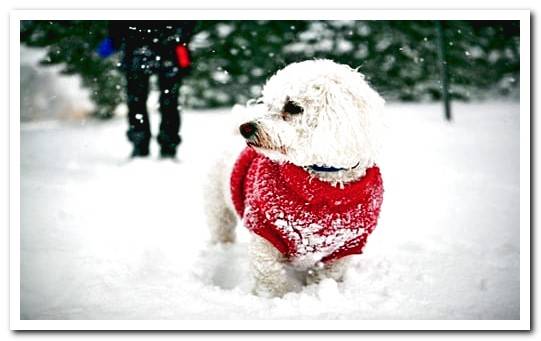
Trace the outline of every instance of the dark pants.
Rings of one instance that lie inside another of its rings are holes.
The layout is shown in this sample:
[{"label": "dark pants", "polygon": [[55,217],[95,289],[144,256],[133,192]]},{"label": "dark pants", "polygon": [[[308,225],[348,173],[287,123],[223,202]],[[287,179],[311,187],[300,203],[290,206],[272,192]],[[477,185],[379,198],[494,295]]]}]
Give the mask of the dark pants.
[{"label": "dark pants", "polygon": [[[149,91],[149,82],[150,74],[138,71],[130,70],[126,70],[127,86],[128,120],[129,126],[127,134],[130,141],[135,145],[148,145],[151,137],[150,125],[146,103]],[[179,90],[181,85],[181,79],[177,76],[168,78],[165,74],[159,73],[158,76],[160,92],[159,102],[161,115],[160,132],[159,130],[158,141],[163,148],[175,148],[181,141],[179,134],[180,125],[181,123],[178,105]]]}]

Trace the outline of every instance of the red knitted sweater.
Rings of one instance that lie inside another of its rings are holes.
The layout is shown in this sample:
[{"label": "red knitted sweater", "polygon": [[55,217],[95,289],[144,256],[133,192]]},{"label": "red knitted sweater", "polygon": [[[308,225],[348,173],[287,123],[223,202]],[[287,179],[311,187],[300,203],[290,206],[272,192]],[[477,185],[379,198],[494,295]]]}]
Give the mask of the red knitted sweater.
[{"label": "red knitted sweater", "polygon": [[361,179],[345,185],[343,189],[335,187],[312,176],[302,168],[289,163],[279,164],[247,147],[240,155],[234,167],[231,177],[231,189],[233,202],[237,212],[243,219],[245,226],[253,232],[266,239],[294,264],[300,267],[310,267],[320,262],[329,262],[351,254],[361,254],[368,236],[375,228],[381,206],[383,192],[382,179],[378,167],[369,168]]}]

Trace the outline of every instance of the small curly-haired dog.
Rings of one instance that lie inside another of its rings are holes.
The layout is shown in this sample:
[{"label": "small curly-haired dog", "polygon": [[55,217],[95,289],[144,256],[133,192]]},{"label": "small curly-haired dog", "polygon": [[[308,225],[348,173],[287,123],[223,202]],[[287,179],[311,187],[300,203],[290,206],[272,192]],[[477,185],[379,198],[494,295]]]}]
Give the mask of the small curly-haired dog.
[{"label": "small curly-haired dog", "polygon": [[207,193],[207,212],[213,242],[232,242],[236,239],[234,230],[238,216],[253,235],[250,247],[251,267],[255,281],[254,293],[267,296],[281,296],[299,285],[299,276],[304,284],[311,284],[328,277],[340,280],[351,255],[360,254],[378,219],[383,191],[381,175],[376,164],[384,101],[368,84],[357,70],[330,60],[310,60],[288,65],[268,80],[257,103],[245,108],[258,113],[256,117],[240,125],[239,130],[247,145],[230,168],[223,162],[215,167]]}]

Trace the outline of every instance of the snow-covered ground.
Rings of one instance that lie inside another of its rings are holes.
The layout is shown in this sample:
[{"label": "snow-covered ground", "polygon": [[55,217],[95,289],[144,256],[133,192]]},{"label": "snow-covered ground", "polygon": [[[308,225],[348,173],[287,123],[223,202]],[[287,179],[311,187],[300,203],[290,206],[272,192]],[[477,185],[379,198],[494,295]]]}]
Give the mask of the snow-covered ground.
[{"label": "snow-covered ground", "polygon": [[[203,209],[203,187],[208,180],[206,174],[216,154],[220,153],[232,131],[231,116],[226,111],[186,112],[183,117],[183,139],[178,162],[160,160],[155,156],[145,160],[128,161],[130,147],[125,138],[125,122],[123,117],[106,122],[88,121],[40,121],[21,123],[21,318],[26,319],[519,319],[519,103],[497,102],[453,105],[455,121],[451,124],[444,122],[439,104],[391,104],[387,106],[387,126],[385,147],[380,164],[385,184],[384,202],[379,224],[369,239],[364,255],[359,256],[342,283],[327,280],[281,298],[260,298],[251,294],[246,255],[248,233],[239,225],[240,241],[232,246],[210,246]],[[156,128],[159,117],[154,114],[152,122]],[[157,145],[152,145],[153,155],[157,155]]]}]

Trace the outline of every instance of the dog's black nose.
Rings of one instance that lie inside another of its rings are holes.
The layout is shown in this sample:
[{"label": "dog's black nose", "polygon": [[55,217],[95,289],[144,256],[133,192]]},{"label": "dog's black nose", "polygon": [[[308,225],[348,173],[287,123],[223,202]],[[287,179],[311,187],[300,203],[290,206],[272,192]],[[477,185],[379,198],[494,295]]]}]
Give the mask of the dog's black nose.
[{"label": "dog's black nose", "polygon": [[243,137],[247,139],[253,136],[257,131],[257,126],[255,123],[251,122],[249,122],[242,124],[239,128],[240,132]]}]

